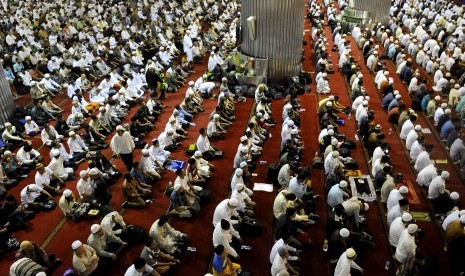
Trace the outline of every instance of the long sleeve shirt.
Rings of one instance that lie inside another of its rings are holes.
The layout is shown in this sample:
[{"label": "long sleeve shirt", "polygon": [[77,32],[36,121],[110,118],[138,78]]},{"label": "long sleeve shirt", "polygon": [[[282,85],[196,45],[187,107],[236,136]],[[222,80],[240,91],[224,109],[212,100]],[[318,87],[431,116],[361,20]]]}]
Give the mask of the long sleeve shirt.
[{"label": "long sleeve shirt", "polygon": [[88,148],[82,139],[79,135],[75,135],[77,136],[74,138],[70,137],[67,142],[68,146],[70,150],[71,154],[79,152],[83,152],[88,150]]},{"label": "long sleeve shirt", "polygon": [[135,146],[134,142],[132,138],[129,133],[129,132],[125,131],[122,135],[117,134],[112,138],[111,143],[111,150],[112,148],[114,154],[128,154],[132,152],[134,150]]},{"label": "long sleeve shirt", "polygon": [[232,243],[232,235],[230,229],[226,230],[222,230],[221,223],[218,223],[215,227],[213,234],[213,244],[215,248],[218,245],[223,245],[228,254],[234,257],[237,257],[238,255],[236,251],[230,244],[231,241]]}]

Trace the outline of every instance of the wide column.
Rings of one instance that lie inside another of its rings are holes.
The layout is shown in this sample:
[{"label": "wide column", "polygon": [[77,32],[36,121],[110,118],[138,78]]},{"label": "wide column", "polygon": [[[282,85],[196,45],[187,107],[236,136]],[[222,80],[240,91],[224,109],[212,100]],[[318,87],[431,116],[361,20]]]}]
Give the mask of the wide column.
[{"label": "wide column", "polygon": [[242,0],[241,5],[241,19],[242,39],[241,50],[244,55],[256,58],[264,58],[268,59],[268,66],[267,75],[268,79],[282,79],[289,76],[295,76],[299,74],[301,69],[303,30],[305,11],[305,0]]},{"label": "wide column", "polygon": [[2,125],[9,120],[9,119],[13,114],[16,109],[16,105],[11,92],[8,80],[6,79],[3,65],[0,61],[0,124],[3,124]]}]

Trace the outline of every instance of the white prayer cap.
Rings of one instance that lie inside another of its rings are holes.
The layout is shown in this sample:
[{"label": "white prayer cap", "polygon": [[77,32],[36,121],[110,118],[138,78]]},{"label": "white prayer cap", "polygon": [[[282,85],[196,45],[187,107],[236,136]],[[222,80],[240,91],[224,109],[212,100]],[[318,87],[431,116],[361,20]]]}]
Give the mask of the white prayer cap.
[{"label": "white prayer cap", "polygon": [[363,106],[368,106],[368,101],[366,100],[365,99],[362,103]]},{"label": "white prayer cap", "polygon": [[447,103],[442,103],[441,106],[441,108],[445,109],[446,107],[447,109]]},{"label": "white prayer cap", "polygon": [[333,151],[332,154],[333,158],[338,158],[340,156],[339,151]]},{"label": "white prayer cap", "polygon": [[236,207],[238,206],[238,202],[237,199],[233,198],[228,200],[228,205],[232,207]]},{"label": "white prayer cap", "polygon": [[293,120],[289,120],[287,123],[288,126],[290,127],[294,126],[294,121]]},{"label": "white prayer cap", "polygon": [[436,96],[435,96],[434,100],[436,101],[440,101],[441,99],[442,98],[438,95]]},{"label": "white prayer cap", "polygon": [[208,77],[207,74],[203,74],[202,78],[206,79]]},{"label": "white prayer cap", "polygon": [[[170,117],[169,120],[170,123],[174,122],[177,120],[173,117]],[[177,115],[180,113],[175,114]],[[174,112],[173,113],[174,115]]]},{"label": "white prayer cap", "polygon": [[455,201],[459,199],[459,197],[460,197],[458,193],[454,191],[455,192],[451,192],[450,195],[450,199]]},{"label": "white prayer cap", "polygon": [[394,83],[394,79],[391,77],[389,77],[388,82],[389,84],[393,84]]},{"label": "white prayer cap", "polygon": [[338,140],[334,138],[332,139],[331,140],[331,145],[334,146],[338,144]]},{"label": "white prayer cap", "polygon": [[72,136],[76,134],[75,131],[70,131],[69,134],[69,136]]},{"label": "white prayer cap", "polygon": [[463,225],[465,225],[465,215],[462,215],[460,218],[460,223]]},{"label": "white prayer cap", "polygon": [[347,181],[343,180],[341,182],[340,180],[339,187],[342,188],[346,188],[348,185]]},{"label": "white prayer cap", "polygon": [[445,114],[451,114],[451,109],[447,108],[446,110],[445,108],[445,112],[444,110]]},{"label": "white prayer cap", "polygon": [[408,188],[405,186],[401,186],[399,189],[399,193],[403,194],[407,194],[408,192]]},{"label": "white prayer cap", "polygon": [[145,155],[149,153],[148,149],[142,149],[142,154]]},{"label": "white prayer cap", "polygon": [[93,175],[94,176],[99,174],[99,170],[96,168],[92,168],[91,170],[90,168],[89,175]]},{"label": "white prayer cap", "polygon": [[407,230],[409,234],[413,234],[417,232],[418,231],[418,227],[417,224],[409,224],[407,228]]},{"label": "white prayer cap", "polygon": [[368,211],[370,207],[369,207],[368,203],[365,202],[363,203],[364,207],[364,211]]},{"label": "white prayer cap", "polygon": [[174,131],[171,129],[170,129],[166,132],[169,134],[174,134]]},{"label": "white prayer cap", "polygon": [[79,174],[80,177],[82,178],[86,176],[89,172],[86,170],[81,170]]},{"label": "white prayer cap", "polygon": [[414,129],[417,131],[421,131],[422,129],[421,125],[415,125]]},{"label": "white prayer cap", "polygon": [[389,71],[386,70],[386,72],[385,70],[383,74],[386,76],[390,75],[389,74]]},{"label": "white prayer cap", "polygon": [[98,224],[93,224],[91,227],[91,232],[95,234],[96,233],[100,230],[100,225]]},{"label": "white prayer cap", "polygon": [[46,73],[44,76],[44,78],[48,78],[46,79],[50,78],[50,74]]},{"label": "white prayer cap", "polygon": [[244,184],[240,183],[235,185],[237,186],[235,187],[237,191],[242,191],[244,188]]},{"label": "white prayer cap", "polygon": [[66,189],[65,191],[64,189],[63,195],[66,197],[68,197],[72,195],[72,191],[70,189]]},{"label": "white prayer cap", "polygon": [[235,175],[238,176],[242,176],[243,174],[243,170],[241,168],[237,168],[235,171]]},{"label": "white prayer cap", "polygon": [[335,130],[331,129],[329,130],[328,130],[327,134],[331,136],[334,135],[334,131]]},{"label": "white prayer cap", "polygon": [[370,99],[370,97],[369,96],[365,96],[365,100],[369,101]]},{"label": "white prayer cap", "polygon": [[120,125],[119,124],[116,128],[117,131],[122,130],[124,130],[124,127]]},{"label": "white prayer cap", "polygon": [[240,163],[240,167],[243,168],[247,166],[247,162],[245,161],[244,161]]},{"label": "white prayer cap", "polygon": [[441,177],[444,179],[448,179],[450,175],[451,174],[447,171],[443,171],[441,174]]},{"label": "white prayer cap", "polygon": [[247,140],[248,139],[247,136],[241,136],[240,139],[241,142],[243,142]]},{"label": "white prayer cap", "polygon": [[60,151],[57,149],[52,149],[51,154],[52,152],[52,156],[56,157],[60,155]]},{"label": "white prayer cap", "polygon": [[349,237],[350,232],[349,231],[347,228],[342,228],[341,230],[340,228],[339,234],[342,238],[346,238]]},{"label": "white prayer cap", "polygon": [[403,213],[402,217],[402,221],[406,222],[410,222],[413,218],[411,214],[407,212],[406,212],[404,213]]},{"label": "white prayer cap", "polygon": [[378,55],[378,51],[374,51],[373,53],[374,55]]},{"label": "white prayer cap", "polygon": [[12,124],[8,122],[6,124],[5,122],[5,127],[12,126]]},{"label": "white prayer cap", "polygon": [[332,95],[331,94],[328,98],[328,100],[332,101],[333,100],[336,98]]},{"label": "white prayer cap", "polygon": [[349,258],[351,258],[355,257],[356,253],[354,249],[352,248],[348,248],[345,253],[347,254],[345,255]]},{"label": "white prayer cap", "polygon": [[26,116],[25,119],[26,121],[30,121],[31,120],[31,116]]},{"label": "white prayer cap", "polygon": [[195,85],[194,84],[194,81],[189,81],[188,85],[191,86]]},{"label": "white prayer cap", "polygon": [[448,74],[447,72],[445,76],[447,77],[451,77],[451,75],[448,71]]},{"label": "white prayer cap", "polygon": [[100,113],[101,112],[105,111],[105,106],[104,108],[103,106],[99,108]]},{"label": "white prayer cap", "polygon": [[401,95],[399,94],[398,93],[395,97],[395,99],[399,100],[400,98],[401,100]]},{"label": "white prayer cap", "polygon": [[331,101],[327,101],[326,104],[326,106],[331,107],[333,106],[331,105],[333,105]]},{"label": "white prayer cap", "polygon": [[4,153],[4,155],[11,155],[12,154],[10,150],[6,150]]},{"label": "white prayer cap", "polygon": [[78,240],[77,240],[73,242],[71,246],[73,250],[75,250],[81,246],[82,244],[82,242]]},{"label": "white prayer cap", "polygon": [[455,89],[459,89],[460,87],[460,85],[459,84],[455,84],[454,87]]},{"label": "white prayer cap", "polygon": [[298,130],[296,129],[292,129],[291,132],[291,134],[295,134],[293,135],[298,134]]},{"label": "white prayer cap", "polygon": [[242,147],[244,148],[241,148],[241,152],[244,153],[248,153],[248,149],[246,147]]}]

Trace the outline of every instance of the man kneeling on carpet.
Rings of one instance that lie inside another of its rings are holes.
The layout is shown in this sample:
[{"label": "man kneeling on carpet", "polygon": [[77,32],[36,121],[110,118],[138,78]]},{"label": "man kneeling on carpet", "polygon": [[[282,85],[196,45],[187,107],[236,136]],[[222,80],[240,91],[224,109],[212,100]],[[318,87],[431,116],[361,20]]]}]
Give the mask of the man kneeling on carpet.
[{"label": "man kneeling on carpet", "polygon": [[108,264],[117,259],[116,254],[120,252],[127,243],[122,241],[121,239],[114,235],[103,230],[99,224],[93,224],[90,229],[91,233],[87,240],[88,245],[92,247],[96,252],[96,254],[100,257],[100,261]]},{"label": "man kneeling on carpet", "polygon": [[160,275],[172,270],[181,262],[173,256],[169,254],[163,252],[159,247],[157,242],[153,238],[148,237],[145,242],[145,245],[141,253],[140,257],[144,259],[149,266],[153,268],[159,274],[154,275]]}]

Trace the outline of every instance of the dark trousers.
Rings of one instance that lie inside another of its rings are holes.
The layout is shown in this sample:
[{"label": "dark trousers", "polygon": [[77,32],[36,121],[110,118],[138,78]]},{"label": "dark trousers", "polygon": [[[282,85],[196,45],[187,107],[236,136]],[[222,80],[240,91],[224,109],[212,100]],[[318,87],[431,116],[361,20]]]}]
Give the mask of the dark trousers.
[{"label": "dark trousers", "polygon": [[125,154],[121,153],[120,155],[122,160],[126,167],[128,172],[132,169],[133,163],[133,152]]}]

